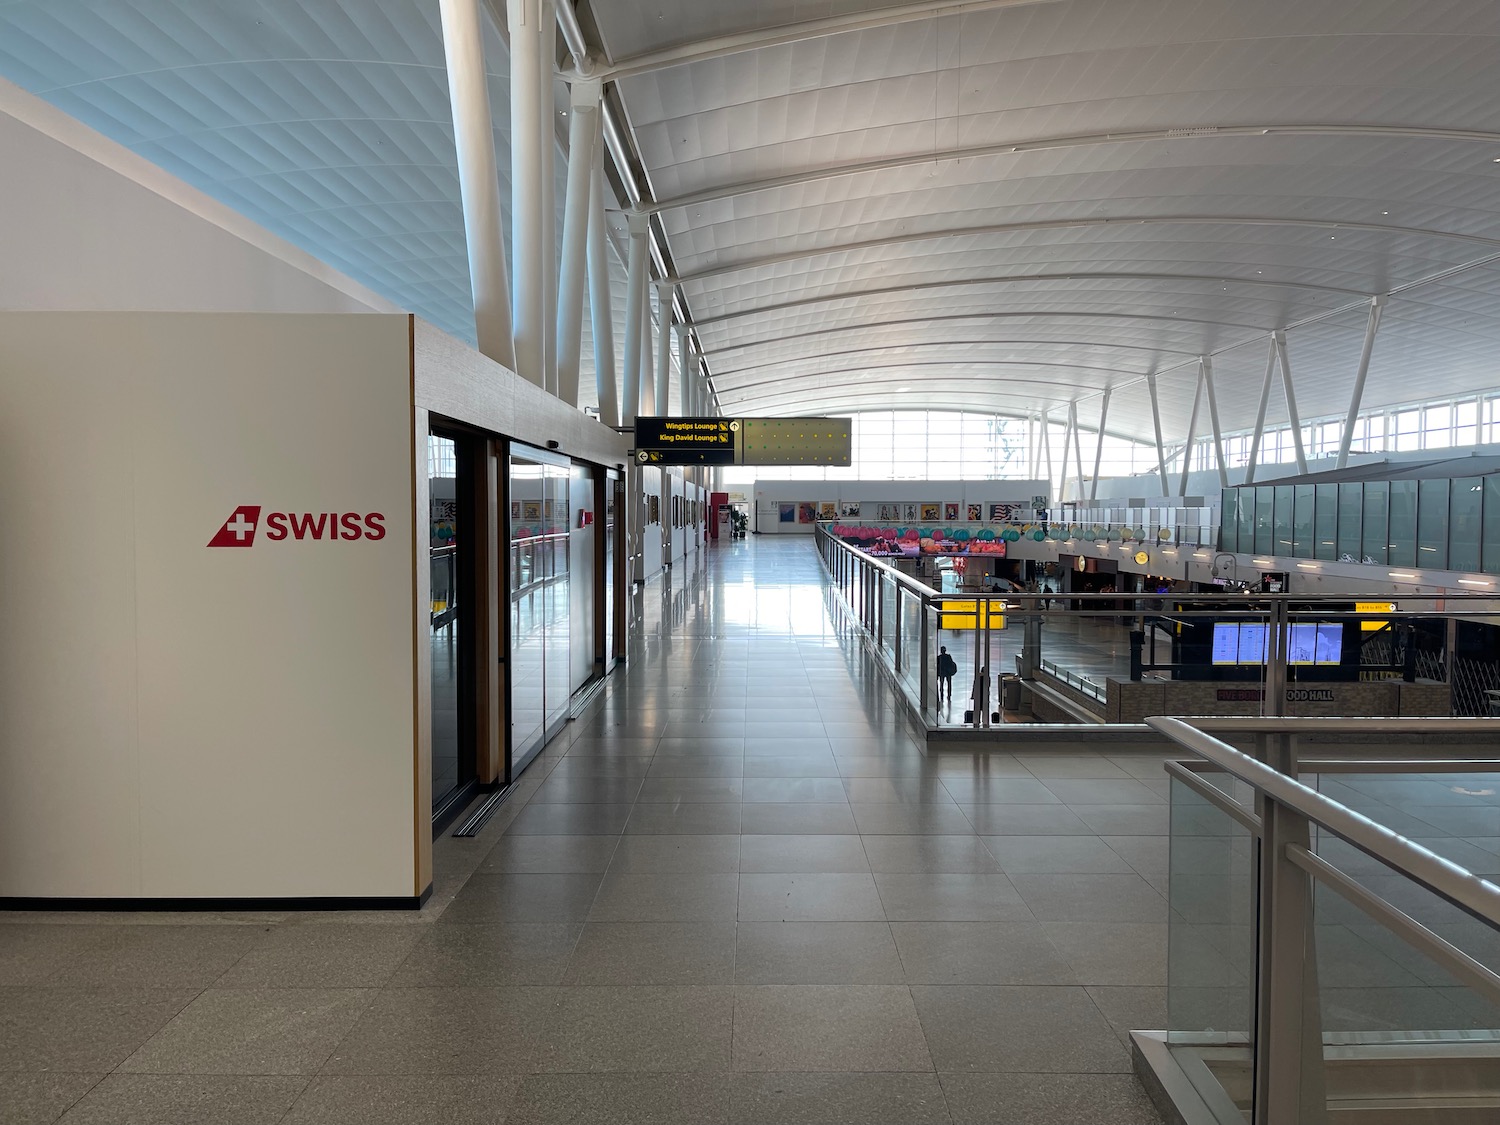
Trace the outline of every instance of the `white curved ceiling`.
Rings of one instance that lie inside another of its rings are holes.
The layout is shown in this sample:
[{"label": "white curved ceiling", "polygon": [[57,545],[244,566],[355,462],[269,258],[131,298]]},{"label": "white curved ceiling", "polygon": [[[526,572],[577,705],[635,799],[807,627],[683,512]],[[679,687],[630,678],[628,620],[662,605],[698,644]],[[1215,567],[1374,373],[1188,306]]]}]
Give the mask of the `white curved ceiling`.
[{"label": "white curved ceiling", "polygon": [[[1101,391],[1112,388],[1109,430],[1146,441],[1154,436],[1144,376],[1158,373],[1165,436],[1182,438],[1201,354],[1212,354],[1221,419],[1229,430],[1253,422],[1271,330],[1284,327],[1303,419],[1344,414],[1372,295],[1390,292],[1364,399],[1368,408],[1500,387],[1500,10],[1495,0],[988,0],[895,8],[857,0],[580,0],[580,19],[614,68],[613,89],[721,403],[729,412],[787,414],[929,406],[1022,414],[1077,403],[1085,427],[1096,422]],[[474,337],[436,0],[93,0],[0,0],[0,72],[461,338]],[[492,27],[487,41],[499,152],[508,144],[506,47]],[[725,38],[761,31],[774,42],[723,54]],[[616,267],[616,346],[623,340],[623,271]],[[828,32],[827,19],[864,15],[859,29]],[[1286,418],[1279,389],[1271,395],[1270,422]]]},{"label": "white curved ceiling", "polygon": [[[1225,428],[1253,422],[1272,330],[1285,327],[1302,418],[1342,414],[1347,409],[1371,295],[1390,292],[1365,394],[1367,408],[1500,386],[1500,270],[1484,264],[1500,252],[1500,4],[1485,0],[1420,3],[1383,0],[1070,0],[929,6],[936,15],[658,66],[661,53],[735,35],[853,12],[879,17],[886,4],[775,1],[585,0],[579,6],[619,75],[615,83],[721,403],[731,413],[796,413],[927,405],[1020,413],[1078,402],[1085,426],[1097,419],[1099,392],[1113,387],[1109,430],[1148,441],[1153,432],[1144,376],[1157,372],[1168,439],[1186,431],[1200,355],[1210,353]],[[1271,421],[1285,419],[1279,391],[1272,396]]]}]

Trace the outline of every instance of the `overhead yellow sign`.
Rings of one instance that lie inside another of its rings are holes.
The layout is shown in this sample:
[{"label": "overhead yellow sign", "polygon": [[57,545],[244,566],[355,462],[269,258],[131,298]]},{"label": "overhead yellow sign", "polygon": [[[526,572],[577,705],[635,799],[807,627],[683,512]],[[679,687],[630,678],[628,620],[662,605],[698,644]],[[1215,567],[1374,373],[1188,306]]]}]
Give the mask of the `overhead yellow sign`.
[{"label": "overhead yellow sign", "polygon": [[[1396,604],[1391,602],[1356,602],[1355,611],[1360,614],[1387,614],[1394,613],[1396,609]],[[1379,631],[1387,627],[1391,623],[1386,620],[1368,620],[1360,622],[1362,632]]]},{"label": "overhead yellow sign", "polygon": [[1004,603],[973,600],[945,600],[939,603],[939,628],[951,630],[973,630],[982,627],[986,621],[992,630],[1005,628]]}]

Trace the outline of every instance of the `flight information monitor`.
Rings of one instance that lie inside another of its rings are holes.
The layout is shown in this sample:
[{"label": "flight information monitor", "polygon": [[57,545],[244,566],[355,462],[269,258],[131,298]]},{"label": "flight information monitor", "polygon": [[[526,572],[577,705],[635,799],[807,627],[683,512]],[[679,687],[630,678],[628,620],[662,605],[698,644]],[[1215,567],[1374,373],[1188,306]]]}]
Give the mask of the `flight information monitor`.
[{"label": "flight information monitor", "polygon": [[[1269,651],[1269,625],[1262,623],[1236,623],[1218,622],[1213,626],[1212,661],[1215,665],[1258,665],[1267,662]],[[1343,626],[1339,624],[1298,623],[1289,626],[1287,638],[1287,663],[1295,665],[1336,665],[1341,663]]]}]

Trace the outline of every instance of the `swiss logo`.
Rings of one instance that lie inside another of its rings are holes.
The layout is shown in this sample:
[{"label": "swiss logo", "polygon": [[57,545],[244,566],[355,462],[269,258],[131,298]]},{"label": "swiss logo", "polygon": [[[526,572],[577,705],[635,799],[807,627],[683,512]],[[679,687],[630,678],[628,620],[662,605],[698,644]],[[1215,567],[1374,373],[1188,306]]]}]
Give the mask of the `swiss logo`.
[{"label": "swiss logo", "polygon": [[381,540],[386,536],[385,515],[378,512],[361,513],[319,512],[315,513],[271,511],[261,520],[262,505],[242,505],[237,507],[209,542],[208,547],[252,547],[260,530],[264,540],[281,541],[289,539],[326,541]]},{"label": "swiss logo", "polygon": [[261,505],[241,505],[235,509],[232,515],[224,523],[207,545],[211,547],[252,547],[260,517]]}]

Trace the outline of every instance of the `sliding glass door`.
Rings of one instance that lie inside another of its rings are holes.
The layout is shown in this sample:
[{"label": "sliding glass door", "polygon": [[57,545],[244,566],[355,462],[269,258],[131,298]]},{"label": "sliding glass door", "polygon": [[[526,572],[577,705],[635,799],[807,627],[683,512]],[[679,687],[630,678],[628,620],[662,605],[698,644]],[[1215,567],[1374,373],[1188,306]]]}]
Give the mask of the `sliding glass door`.
[{"label": "sliding glass door", "polygon": [[475,463],[473,442],[460,432],[434,432],[429,435],[428,450],[430,611],[429,636],[431,667],[431,789],[435,822],[458,807],[475,782],[475,717],[474,610],[475,600],[473,497]]},{"label": "sliding glass door", "polygon": [[570,465],[569,460],[513,443],[509,460],[509,535],[510,627],[509,663],[511,732],[508,775],[512,780],[568,720],[570,692]]}]

